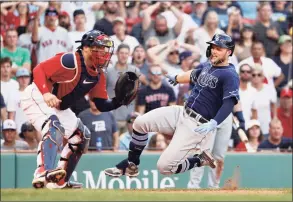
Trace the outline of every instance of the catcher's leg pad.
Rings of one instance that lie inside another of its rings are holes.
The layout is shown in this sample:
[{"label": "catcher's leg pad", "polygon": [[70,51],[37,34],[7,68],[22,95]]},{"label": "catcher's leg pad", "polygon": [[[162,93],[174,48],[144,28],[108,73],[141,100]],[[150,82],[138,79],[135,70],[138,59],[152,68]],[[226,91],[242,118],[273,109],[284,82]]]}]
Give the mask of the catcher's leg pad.
[{"label": "catcher's leg pad", "polygon": [[62,151],[60,161],[59,159],[58,167],[60,167],[67,171],[66,172],[67,174],[65,178],[65,182],[68,182],[71,176],[83,153],[86,153],[88,150],[90,139],[91,134],[88,128],[82,123],[80,119],[78,119],[78,126],[74,133],[68,138],[68,142],[64,147]]},{"label": "catcher's leg pad", "polygon": [[42,130],[43,137],[38,146],[38,150],[37,163],[38,167],[43,167],[45,171],[46,170],[49,170],[54,169],[55,162],[58,149],[62,144],[62,141],[64,134],[65,131],[56,115],[53,115],[49,117],[49,118],[44,124]]}]

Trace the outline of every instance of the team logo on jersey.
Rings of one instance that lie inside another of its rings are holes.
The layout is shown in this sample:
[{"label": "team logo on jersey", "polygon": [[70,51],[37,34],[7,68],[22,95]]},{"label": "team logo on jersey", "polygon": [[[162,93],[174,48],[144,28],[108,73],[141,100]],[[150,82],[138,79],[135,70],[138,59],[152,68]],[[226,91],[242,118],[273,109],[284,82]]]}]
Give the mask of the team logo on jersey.
[{"label": "team logo on jersey", "polygon": [[216,88],[218,80],[218,78],[208,72],[210,68],[204,68],[200,74],[197,80],[198,84],[202,87],[210,86],[208,87],[212,88]]}]

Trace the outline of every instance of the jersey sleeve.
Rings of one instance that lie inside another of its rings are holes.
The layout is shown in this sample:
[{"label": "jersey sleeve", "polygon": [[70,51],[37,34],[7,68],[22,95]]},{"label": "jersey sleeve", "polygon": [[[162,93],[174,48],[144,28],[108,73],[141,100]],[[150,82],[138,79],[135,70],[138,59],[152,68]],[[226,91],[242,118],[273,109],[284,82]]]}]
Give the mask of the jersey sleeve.
[{"label": "jersey sleeve", "polygon": [[193,87],[193,84],[197,82],[197,79],[203,68],[203,65],[201,64],[197,66],[191,73],[190,78],[190,82],[192,85]]},{"label": "jersey sleeve", "polygon": [[43,62],[42,62],[34,68],[33,73],[34,79],[34,83],[35,83],[42,94],[50,92],[48,87],[47,84],[48,80],[54,75],[58,74],[63,71],[64,68],[62,66],[60,62],[60,58],[64,54],[60,53],[49,59]]},{"label": "jersey sleeve", "polygon": [[92,99],[93,98],[99,98],[108,99],[108,94],[106,88],[106,78],[104,73],[101,73],[100,78],[100,79],[96,85],[94,87],[89,93],[89,97]]},{"label": "jersey sleeve", "polygon": [[234,104],[238,103],[239,97],[239,78],[236,72],[234,72],[231,70],[227,70],[227,73],[224,74],[222,82],[223,84],[223,100],[225,99],[234,98],[236,99],[236,103]]}]

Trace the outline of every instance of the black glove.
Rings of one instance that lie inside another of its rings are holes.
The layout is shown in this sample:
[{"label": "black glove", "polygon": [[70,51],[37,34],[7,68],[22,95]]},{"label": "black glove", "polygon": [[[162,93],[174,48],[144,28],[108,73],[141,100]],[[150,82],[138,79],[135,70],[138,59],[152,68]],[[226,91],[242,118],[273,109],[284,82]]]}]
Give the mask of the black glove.
[{"label": "black glove", "polygon": [[135,98],[138,91],[139,83],[139,79],[137,74],[133,72],[126,72],[122,74],[121,74],[117,81],[115,85],[115,95],[117,102],[121,104],[122,105],[129,105]]}]

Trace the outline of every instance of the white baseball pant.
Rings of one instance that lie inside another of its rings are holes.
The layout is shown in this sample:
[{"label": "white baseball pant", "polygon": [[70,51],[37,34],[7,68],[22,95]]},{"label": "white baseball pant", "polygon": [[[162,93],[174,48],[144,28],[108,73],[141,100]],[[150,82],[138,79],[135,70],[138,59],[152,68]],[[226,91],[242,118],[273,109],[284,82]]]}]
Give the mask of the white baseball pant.
[{"label": "white baseball pant", "polygon": [[27,87],[21,95],[20,102],[21,107],[31,123],[33,124],[36,129],[37,130],[41,132],[43,123],[52,115],[56,115],[59,119],[60,123],[61,123],[65,130],[65,138],[71,136],[76,129],[78,125],[77,118],[75,114],[70,110],[72,109],[61,110],[57,110],[59,109],[49,107],[45,102],[42,95],[37,86],[33,83]]},{"label": "white baseball pant", "polygon": [[[232,112],[218,127],[216,133],[216,135],[212,136],[209,147],[214,157],[218,162],[217,168],[215,169],[208,168],[208,187],[211,188],[219,188],[220,180],[220,178],[218,178],[217,173],[222,173],[224,166],[224,158],[227,151],[232,131]],[[187,187],[190,188],[200,188],[200,184],[203,176],[204,174],[204,167],[195,167],[197,168],[193,168],[190,172],[190,178]]]},{"label": "white baseball pant", "polygon": [[173,135],[171,142],[161,155],[157,163],[157,167],[160,173],[165,175],[174,174],[181,163],[182,165],[182,172],[187,171],[189,166],[188,163],[185,159],[191,155],[195,155],[195,148],[203,150],[208,148],[209,142],[214,133],[211,133],[207,135],[202,135],[193,131],[201,123],[196,120],[188,115],[185,111],[184,106],[178,106],[174,105],[172,106],[163,107],[155,109],[143,115],[136,118],[135,123],[133,127],[136,131],[140,133],[145,134],[149,132],[160,132],[158,133]]}]

